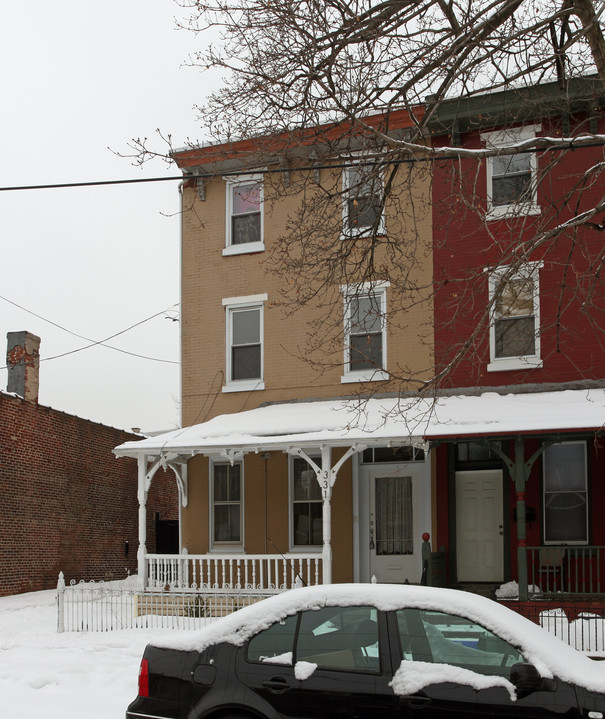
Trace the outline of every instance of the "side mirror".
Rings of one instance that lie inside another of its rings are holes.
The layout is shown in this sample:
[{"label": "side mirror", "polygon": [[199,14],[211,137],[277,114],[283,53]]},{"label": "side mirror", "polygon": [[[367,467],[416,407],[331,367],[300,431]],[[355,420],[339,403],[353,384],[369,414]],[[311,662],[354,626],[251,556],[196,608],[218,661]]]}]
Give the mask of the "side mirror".
[{"label": "side mirror", "polygon": [[525,663],[516,663],[511,667],[510,674],[510,680],[516,688],[518,698],[522,698],[538,690],[545,691],[554,691],[556,687],[555,681],[542,678],[534,665]]}]

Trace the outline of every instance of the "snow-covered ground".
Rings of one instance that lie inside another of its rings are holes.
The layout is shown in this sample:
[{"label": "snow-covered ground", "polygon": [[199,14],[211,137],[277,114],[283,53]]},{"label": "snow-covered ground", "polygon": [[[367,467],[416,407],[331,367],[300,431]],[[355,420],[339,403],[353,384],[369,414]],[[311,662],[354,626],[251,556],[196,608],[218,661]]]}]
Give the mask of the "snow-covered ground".
[{"label": "snow-covered ground", "polygon": [[168,630],[146,630],[138,629],[98,633],[57,633],[56,590],[0,598],[0,678],[1,716],[7,719],[33,719],[38,716],[47,719],[123,719],[127,705],[136,697],[139,664],[145,645],[152,639],[168,634]]},{"label": "snow-covered ground", "polygon": [[[126,707],[136,696],[139,664],[145,645],[150,642],[167,645],[191,642],[196,635],[168,629],[135,629],[106,632],[73,632],[57,633],[56,590],[0,598],[0,697],[3,705],[0,716],[10,719],[33,719],[38,716],[47,719],[123,719]],[[592,624],[603,620],[583,619],[573,624],[589,625],[592,634]],[[602,649],[602,632],[594,648]],[[567,623],[566,618],[557,614],[556,621]],[[273,604],[287,600],[284,594],[283,599],[275,598]],[[263,611],[264,624],[269,620]],[[354,594],[350,586],[347,591]]]}]

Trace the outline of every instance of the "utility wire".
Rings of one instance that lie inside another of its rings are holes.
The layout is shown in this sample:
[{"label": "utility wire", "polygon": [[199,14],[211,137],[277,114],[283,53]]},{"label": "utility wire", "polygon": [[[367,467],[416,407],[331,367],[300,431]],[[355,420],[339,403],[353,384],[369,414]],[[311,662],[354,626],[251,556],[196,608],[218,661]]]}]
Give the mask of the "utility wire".
[{"label": "utility wire", "polygon": [[[131,330],[138,326],[147,322],[171,310],[180,304],[176,303],[167,308],[120,331],[102,340],[96,341],[72,331],[28,309],[5,297],[0,295],[0,298],[10,304],[74,336],[87,341],[88,345],[50,357],[40,358],[41,362],[59,358],[85,350],[95,346],[102,346],[115,351],[139,358],[163,363],[178,364],[178,361],[169,360],[151,357],[131,352],[120,348],[105,344],[108,341]],[[0,369],[7,369],[5,366]]]},{"label": "utility wire", "polygon": [[[14,186],[0,186],[0,192],[10,191],[58,189],[158,182],[169,181],[184,181],[200,179],[212,179],[217,177],[217,173],[202,173],[192,172],[174,176],[77,182]],[[338,169],[361,165],[378,166],[384,162],[380,159],[369,159],[363,160],[343,160],[339,162],[314,163],[292,168],[298,171],[314,171],[324,169]],[[445,161],[459,159],[461,154],[453,152],[449,154],[441,154],[416,157],[392,158],[385,162],[391,165],[398,165]],[[590,142],[583,142],[571,140],[567,143],[549,147],[539,147],[521,151],[538,153],[557,152],[572,149],[603,147],[603,143],[598,141]],[[274,168],[247,168],[220,172],[220,177],[236,177],[248,175],[252,172],[256,174],[269,175],[282,173],[289,168],[283,167]],[[473,159],[473,154],[462,154],[463,157]]]}]

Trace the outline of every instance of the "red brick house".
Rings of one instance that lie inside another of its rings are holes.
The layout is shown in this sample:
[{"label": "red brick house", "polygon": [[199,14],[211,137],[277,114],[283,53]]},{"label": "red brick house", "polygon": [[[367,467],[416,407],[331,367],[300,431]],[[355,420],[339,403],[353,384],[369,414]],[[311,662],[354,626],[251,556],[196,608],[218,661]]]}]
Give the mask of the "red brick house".
[{"label": "red brick house", "polygon": [[[605,325],[605,289],[600,274],[603,212],[595,214],[593,227],[577,226],[569,220],[600,202],[603,188],[594,169],[603,154],[602,145],[575,146],[570,139],[605,132],[604,97],[595,79],[572,80],[563,92],[556,83],[444,102],[429,125],[434,146],[458,146],[468,150],[513,147],[542,136],[560,140],[557,150],[520,152],[480,159],[471,155],[433,163],[433,204],[436,371],[451,365],[447,384],[461,393],[492,389],[498,393],[523,395],[529,408],[536,392],[568,390],[585,391],[605,385],[605,368],[602,329]],[[563,416],[559,427],[539,425],[528,431],[521,413],[516,427],[489,429],[489,425],[454,438],[435,436],[437,544],[447,550],[450,583],[495,583],[519,578],[522,595],[535,584],[543,590],[591,594],[605,592],[605,527],[601,520],[605,451],[601,438],[602,420],[583,424]],[[565,408],[565,392],[561,391],[561,408]]]},{"label": "red brick house", "polygon": [[[0,596],[52,588],[56,586],[59,572],[63,571],[67,580],[101,580],[122,579],[130,573],[136,573],[137,523],[137,467],[133,460],[117,461],[111,450],[118,444],[136,437],[132,433],[106,426],[38,404],[38,383],[39,339],[28,332],[8,333],[9,346],[7,356],[9,375],[7,392],[0,392],[0,571],[3,578]],[[179,518],[175,484],[158,483],[149,496],[148,536],[155,546],[158,527],[160,544],[163,530]]]}]

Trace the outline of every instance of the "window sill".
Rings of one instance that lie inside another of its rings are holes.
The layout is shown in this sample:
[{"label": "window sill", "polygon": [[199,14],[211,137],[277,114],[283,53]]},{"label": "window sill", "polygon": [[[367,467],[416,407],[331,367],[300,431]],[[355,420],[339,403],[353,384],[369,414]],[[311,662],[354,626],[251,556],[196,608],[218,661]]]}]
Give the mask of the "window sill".
[{"label": "window sill", "polygon": [[384,381],[390,379],[388,372],[381,370],[375,370],[373,371],[364,371],[347,373],[341,377],[341,383],[369,382],[374,381]]},{"label": "window sill", "polygon": [[496,359],[491,361],[487,366],[487,372],[494,372],[516,370],[526,370],[539,368],[543,368],[543,361],[538,357],[514,357],[516,358]]},{"label": "window sill", "polygon": [[222,392],[226,393],[230,392],[253,391],[266,389],[263,379],[255,379],[253,380],[243,380],[226,383],[222,388]]},{"label": "window sill", "polygon": [[[340,235],[340,240],[343,241],[354,239],[360,239],[374,237],[372,228],[364,228],[356,231],[354,230],[349,230],[348,232],[342,231]],[[376,237],[382,237],[386,236],[386,228],[381,225],[376,232]]]},{"label": "window sill", "polygon": [[236,245],[229,245],[222,250],[222,256],[230,256],[256,253],[265,251],[265,246],[264,242],[255,242],[251,243],[248,243]]},{"label": "window sill", "polygon": [[492,207],[487,212],[485,218],[488,221],[511,219],[519,217],[532,216],[541,214],[541,207],[533,204],[523,204],[521,205],[507,205]]},{"label": "window sill", "polygon": [[307,545],[299,546],[295,545],[289,549],[288,553],[295,554],[307,554],[322,555],[322,545]]},{"label": "window sill", "polygon": [[234,545],[226,544],[224,545],[217,545],[212,547],[208,549],[208,554],[226,555],[233,554],[245,554],[245,548],[240,544]]}]

